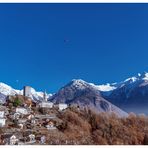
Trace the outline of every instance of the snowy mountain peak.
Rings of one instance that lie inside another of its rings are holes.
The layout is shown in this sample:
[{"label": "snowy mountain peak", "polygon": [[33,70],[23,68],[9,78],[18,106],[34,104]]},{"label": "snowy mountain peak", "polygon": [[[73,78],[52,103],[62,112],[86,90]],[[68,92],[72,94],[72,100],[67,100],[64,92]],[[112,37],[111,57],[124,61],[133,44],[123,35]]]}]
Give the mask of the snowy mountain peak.
[{"label": "snowy mountain peak", "polygon": [[1,82],[0,83],[0,93],[6,95],[14,95],[18,93],[20,93],[20,91],[18,90],[16,90],[6,84],[5,84]]},{"label": "snowy mountain peak", "polygon": [[130,82],[131,83],[136,81],[137,79],[137,77],[132,77],[127,79],[123,82]]},{"label": "snowy mountain peak", "polygon": [[105,92],[114,90],[115,88],[116,90],[116,86],[112,85],[114,84],[109,84],[109,83],[101,85],[97,85],[93,83],[89,83],[81,79],[74,79],[67,85],[71,85],[77,88],[82,89],[86,88],[87,87],[92,87],[96,89],[97,90]]},{"label": "snowy mountain peak", "polygon": [[73,79],[71,82],[74,84],[72,85],[83,84],[88,83],[81,79]]},{"label": "snowy mountain peak", "polygon": [[[138,86],[141,86],[148,85],[148,74],[147,72],[141,73],[143,74],[138,73],[137,76],[134,76],[127,79],[121,82],[117,83],[111,83],[97,85],[92,83],[89,83],[81,79],[76,79],[70,80],[72,81],[65,86],[69,86],[77,90],[83,90],[87,88],[91,89],[92,88],[93,88],[98,91],[99,91],[107,96],[111,94],[114,90],[119,89],[123,87],[126,87],[128,89],[132,89]],[[12,95],[18,94],[23,95],[23,90],[19,90],[15,89],[10,86],[6,84],[1,82],[0,85],[0,94],[5,95],[3,96]],[[43,99],[44,93],[42,92],[38,92],[33,88],[31,88],[31,96],[30,96],[33,100],[38,101]],[[49,98],[53,95],[51,94],[47,94],[47,98]]]},{"label": "snowy mountain peak", "polygon": [[118,87],[116,88],[120,88],[124,86],[125,86],[129,88],[129,87],[132,88],[136,87],[137,85],[148,81],[148,73],[146,72],[145,72],[141,74],[139,72],[137,76],[135,76],[128,78],[125,80],[114,85]]},{"label": "snowy mountain peak", "polygon": [[139,72],[138,74],[139,78],[141,75]]},{"label": "snowy mountain peak", "polygon": [[137,76],[135,76],[131,77],[125,80],[124,82],[131,82],[129,83],[135,82],[141,80],[147,79],[148,81],[148,73],[145,72],[141,74],[139,72]]},{"label": "snowy mountain peak", "polygon": [[140,83],[147,82],[148,80],[148,74],[147,72],[143,72],[141,75],[139,72],[137,76],[134,76],[126,79],[123,81],[118,83],[114,83],[110,84],[110,83],[98,85],[92,83],[88,83],[81,79],[73,79],[70,84],[72,84],[74,86],[78,88],[79,86],[79,88],[84,89],[84,87],[89,86],[91,86],[100,91],[103,92],[110,94],[112,91],[118,88],[122,88],[120,87],[126,86],[131,88],[136,86],[136,85]]},{"label": "snowy mountain peak", "polygon": [[[105,84],[101,85],[95,85],[95,87],[99,90],[104,92],[109,91],[114,91],[112,90],[116,89],[116,87],[111,85],[112,84],[106,83],[108,84],[103,85]],[[90,84],[93,85],[95,84]]]},{"label": "snowy mountain peak", "polygon": [[67,86],[76,87],[74,88],[81,89],[86,89],[84,88],[89,87],[89,83],[88,83],[81,79],[73,79],[70,83],[69,82]]},{"label": "snowy mountain peak", "polygon": [[10,89],[11,87],[4,83],[0,82],[0,87],[4,87]]},{"label": "snowy mountain peak", "polygon": [[148,73],[146,72],[143,73],[138,77],[143,80],[148,80]]}]

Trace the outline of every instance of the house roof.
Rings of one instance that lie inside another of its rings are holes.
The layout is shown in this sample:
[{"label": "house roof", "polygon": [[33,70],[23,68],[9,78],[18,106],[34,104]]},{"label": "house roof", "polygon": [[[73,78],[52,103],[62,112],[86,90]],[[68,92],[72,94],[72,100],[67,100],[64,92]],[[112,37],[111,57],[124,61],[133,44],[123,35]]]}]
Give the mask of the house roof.
[{"label": "house roof", "polygon": [[34,134],[30,134],[29,137],[31,138],[35,138],[35,135]]},{"label": "house roof", "polygon": [[12,139],[16,139],[16,137],[17,136],[13,135],[9,138]]}]

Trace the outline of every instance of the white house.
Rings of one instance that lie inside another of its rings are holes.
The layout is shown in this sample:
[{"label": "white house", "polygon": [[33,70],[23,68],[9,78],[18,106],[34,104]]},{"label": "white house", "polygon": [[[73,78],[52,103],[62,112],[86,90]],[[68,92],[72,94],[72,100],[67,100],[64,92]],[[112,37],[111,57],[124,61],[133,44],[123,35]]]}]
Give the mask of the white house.
[{"label": "white house", "polygon": [[14,112],[13,119],[19,119],[21,114],[17,112],[15,114]]},{"label": "white house", "polygon": [[25,124],[27,121],[28,120],[24,118],[20,118],[18,121],[19,124]]},{"label": "white house", "polygon": [[58,105],[60,111],[61,111],[67,108],[69,106],[67,104],[61,103]]},{"label": "white house", "polygon": [[56,127],[55,127],[53,122],[49,122],[48,126],[47,124],[46,127],[48,130],[56,129]]},{"label": "white house", "polygon": [[47,137],[43,136],[42,135],[40,143],[43,144],[45,144],[46,140],[46,138]]},{"label": "white house", "polygon": [[4,127],[6,122],[6,119],[4,118],[0,118],[0,127]]},{"label": "white house", "polygon": [[52,108],[53,107],[53,103],[52,102],[48,102],[44,101],[40,103],[39,102],[39,106],[42,108]]},{"label": "white house", "polygon": [[29,135],[30,141],[35,141],[35,135],[34,134],[31,134]]},{"label": "white house", "polygon": [[54,127],[54,123],[53,122],[49,122],[49,126],[52,127]]},{"label": "white house", "polygon": [[0,111],[0,118],[3,118],[4,116],[4,111]]},{"label": "white house", "polygon": [[35,116],[32,114],[31,114],[26,118],[29,120],[33,119]]},{"label": "white house", "polygon": [[32,117],[31,122],[33,124],[35,124],[39,121],[37,119],[33,118]]},{"label": "white house", "polygon": [[22,107],[18,107],[17,109],[16,107],[16,112],[19,113],[24,114],[24,115],[28,114],[28,113],[27,109],[26,109]]},{"label": "white house", "polygon": [[23,127],[23,124],[18,124],[19,128],[22,129],[23,129],[24,125]]},{"label": "white house", "polygon": [[18,140],[15,135],[12,135],[10,138],[10,145],[15,145],[16,143],[17,141],[18,143]]}]

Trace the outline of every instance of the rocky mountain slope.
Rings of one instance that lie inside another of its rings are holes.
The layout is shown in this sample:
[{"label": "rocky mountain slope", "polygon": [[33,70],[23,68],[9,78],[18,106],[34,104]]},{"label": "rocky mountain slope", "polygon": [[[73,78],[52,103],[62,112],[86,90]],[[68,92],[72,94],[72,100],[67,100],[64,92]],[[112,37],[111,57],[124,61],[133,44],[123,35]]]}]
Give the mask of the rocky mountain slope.
[{"label": "rocky mountain slope", "polygon": [[86,82],[82,80],[72,80],[72,81],[62,88],[55,94],[51,97],[50,101],[54,102],[55,103],[60,103],[75,104],[79,105],[81,107],[85,107],[90,108],[98,112],[113,112],[120,116],[126,116],[127,114],[127,113],[123,111],[103,98],[99,90],[94,86],[93,85]]}]

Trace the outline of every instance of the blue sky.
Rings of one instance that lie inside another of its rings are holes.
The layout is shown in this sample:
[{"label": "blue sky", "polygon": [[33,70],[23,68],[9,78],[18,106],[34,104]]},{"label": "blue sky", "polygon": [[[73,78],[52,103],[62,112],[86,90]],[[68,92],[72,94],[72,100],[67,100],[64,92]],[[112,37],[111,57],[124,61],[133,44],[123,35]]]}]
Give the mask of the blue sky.
[{"label": "blue sky", "polygon": [[46,89],[49,92],[56,92],[61,87],[67,83],[72,79],[80,79],[97,84],[100,84],[110,82],[117,82],[125,79],[130,76],[135,75],[140,72],[148,71],[148,9],[148,4],[0,4],[0,81],[8,84],[15,88],[20,89],[25,85],[30,85],[38,90],[42,90]]}]

